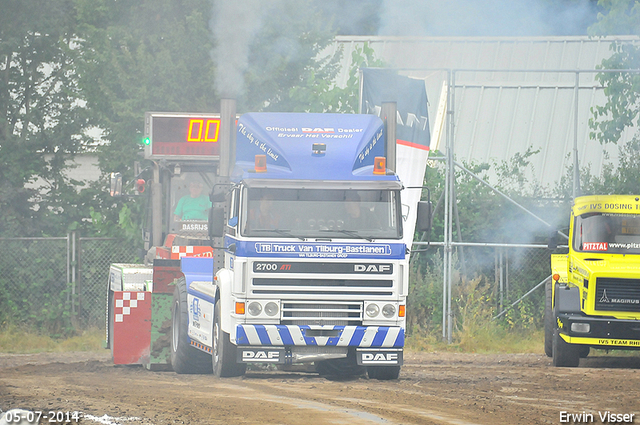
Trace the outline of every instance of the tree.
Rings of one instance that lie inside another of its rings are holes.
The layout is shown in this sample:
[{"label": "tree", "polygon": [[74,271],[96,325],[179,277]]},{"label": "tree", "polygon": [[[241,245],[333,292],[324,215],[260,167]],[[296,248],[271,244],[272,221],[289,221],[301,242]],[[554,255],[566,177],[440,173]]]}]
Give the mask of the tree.
[{"label": "tree", "polygon": [[[640,129],[640,73],[624,71],[597,74],[596,78],[604,88],[606,103],[602,106],[597,106],[592,109],[593,117],[590,121],[591,137],[603,143],[618,143],[624,131],[631,126]],[[591,189],[592,193],[637,193],[640,180],[640,162],[636,159],[640,141],[640,133],[636,132],[632,139],[624,146],[620,146],[620,162],[617,170],[612,167],[607,169],[602,177],[592,179]],[[597,3],[605,12],[598,15],[598,22],[590,27],[590,34],[596,36],[615,34],[625,34],[640,35],[640,3],[633,0],[601,0]],[[602,69],[640,69],[640,46],[636,43],[615,40],[611,45],[612,55],[600,64]]]},{"label": "tree", "polygon": [[640,4],[635,0],[598,0],[598,5],[601,10],[598,14],[597,21],[588,28],[589,35],[593,36],[616,35],[636,35],[640,34]]},{"label": "tree", "polygon": [[60,223],[56,219],[62,212],[73,218],[76,210],[73,204],[75,182],[68,180],[63,172],[68,166],[67,160],[80,150],[87,139],[84,133],[88,125],[87,111],[83,104],[75,71],[77,55],[74,34],[76,17],[72,0],[53,0],[45,2],[34,0],[5,0],[0,16],[0,146],[0,209],[3,213],[0,219],[0,235],[33,235],[57,233]]}]

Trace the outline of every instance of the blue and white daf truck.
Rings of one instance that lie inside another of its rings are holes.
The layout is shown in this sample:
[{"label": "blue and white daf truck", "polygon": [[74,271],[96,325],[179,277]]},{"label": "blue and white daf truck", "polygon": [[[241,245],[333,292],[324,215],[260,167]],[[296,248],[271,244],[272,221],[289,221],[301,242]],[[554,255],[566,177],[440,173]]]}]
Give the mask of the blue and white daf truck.
[{"label": "blue and white daf truck", "polygon": [[[182,258],[181,267],[184,278],[176,281],[172,311],[171,364],[177,373],[193,373],[213,368],[214,375],[226,377],[243,375],[250,363],[293,364],[314,364],[318,372],[329,375],[367,374],[371,379],[396,379],[401,369],[406,325],[406,304],[409,282],[409,250],[403,241],[403,216],[400,196],[403,186],[394,171],[395,135],[385,134],[385,124],[378,116],[368,115],[293,113],[247,113],[237,120],[225,118],[223,110],[222,125],[232,123],[228,141],[221,138],[218,181],[211,196],[213,204],[209,219],[211,241],[218,241],[213,258]],[[426,230],[429,220],[429,203],[419,202],[417,230]]]}]

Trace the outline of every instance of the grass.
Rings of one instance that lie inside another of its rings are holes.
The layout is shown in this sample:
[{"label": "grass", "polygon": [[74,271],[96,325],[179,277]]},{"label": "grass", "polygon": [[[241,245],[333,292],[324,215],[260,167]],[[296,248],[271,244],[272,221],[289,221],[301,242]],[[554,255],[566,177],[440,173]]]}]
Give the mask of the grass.
[{"label": "grass", "polygon": [[[432,332],[415,332],[406,338],[406,349],[413,351],[438,351],[480,353],[541,353],[543,349],[543,332],[538,330],[525,333],[507,332],[498,326],[479,329],[472,335],[464,336],[456,335],[453,344],[448,344],[443,340],[441,331],[436,330]],[[70,338],[62,339],[56,339],[32,329],[25,329],[16,325],[8,325],[0,330],[0,353],[22,353],[85,351],[103,351],[104,331],[99,329],[90,329]]]},{"label": "grass", "polygon": [[438,351],[492,354],[503,353],[543,353],[544,347],[544,334],[542,330],[520,331],[508,331],[497,325],[489,325],[470,332],[464,332],[455,333],[452,343],[450,344],[443,340],[441,329],[429,333],[418,331],[407,337],[405,345],[409,351]]},{"label": "grass", "polygon": [[56,339],[35,330],[21,327],[17,325],[9,324],[0,329],[0,353],[18,353],[25,354],[29,353],[52,352],[87,351],[98,351],[103,349],[104,334],[104,330],[94,329],[86,330],[74,336],[63,339]]},{"label": "grass", "polygon": [[[438,329],[430,332],[416,331],[406,338],[405,344],[407,351],[428,352],[453,352],[487,354],[528,353],[543,354],[544,334],[542,330],[523,331],[523,332],[508,331],[498,325],[489,325],[476,330],[472,335],[456,334],[451,345],[442,339],[442,332]],[[27,354],[49,352],[102,351],[104,342],[104,330],[96,329],[87,330],[75,336],[64,339],[55,339],[31,329],[24,329],[15,325],[8,325],[0,330],[0,353]],[[614,350],[608,353],[601,350],[595,350],[598,356],[608,355],[617,356],[637,356],[639,351],[618,351]]]}]

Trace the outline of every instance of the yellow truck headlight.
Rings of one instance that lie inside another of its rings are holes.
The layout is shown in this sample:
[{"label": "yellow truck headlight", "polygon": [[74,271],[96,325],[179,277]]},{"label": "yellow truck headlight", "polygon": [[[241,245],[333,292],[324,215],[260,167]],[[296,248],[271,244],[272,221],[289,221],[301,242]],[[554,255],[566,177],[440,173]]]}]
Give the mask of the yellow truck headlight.
[{"label": "yellow truck headlight", "polygon": [[590,324],[588,323],[571,323],[571,327],[570,328],[572,332],[581,333],[589,333],[590,331]]}]

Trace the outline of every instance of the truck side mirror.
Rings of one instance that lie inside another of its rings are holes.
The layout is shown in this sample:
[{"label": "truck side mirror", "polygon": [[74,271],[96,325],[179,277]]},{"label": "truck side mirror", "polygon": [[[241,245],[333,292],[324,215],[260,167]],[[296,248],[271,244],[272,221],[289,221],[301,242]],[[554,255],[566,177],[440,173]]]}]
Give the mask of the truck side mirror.
[{"label": "truck side mirror", "polygon": [[431,227],[431,202],[427,201],[419,201],[417,207],[417,211],[416,230],[422,232],[429,231]]},{"label": "truck side mirror", "polygon": [[211,238],[216,237],[220,237],[224,236],[224,208],[215,207],[210,209],[209,216],[209,224],[208,222],[209,236]]},{"label": "truck side mirror", "polygon": [[110,195],[113,197],[120,197],[122,194],[122,177],[121,173],[117,172],[112,172],[110,175]]}]

